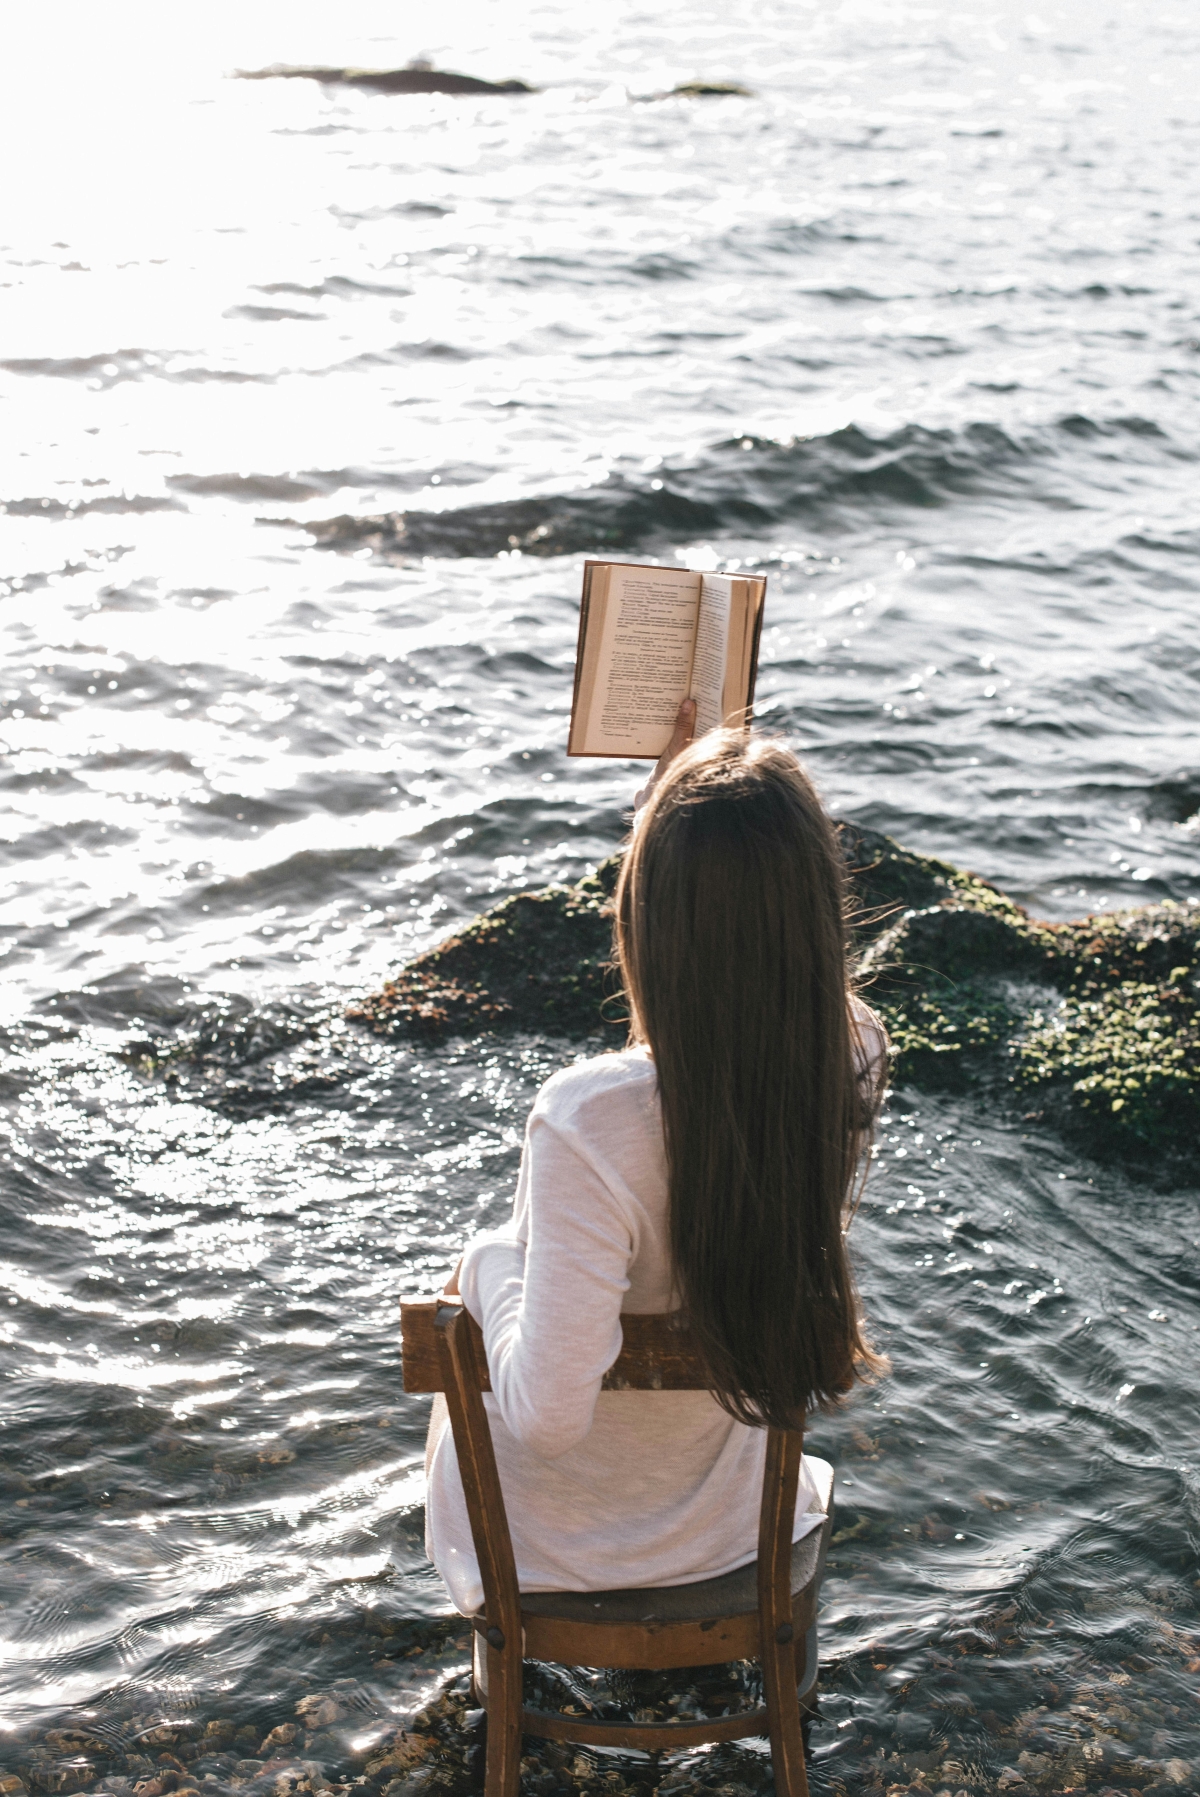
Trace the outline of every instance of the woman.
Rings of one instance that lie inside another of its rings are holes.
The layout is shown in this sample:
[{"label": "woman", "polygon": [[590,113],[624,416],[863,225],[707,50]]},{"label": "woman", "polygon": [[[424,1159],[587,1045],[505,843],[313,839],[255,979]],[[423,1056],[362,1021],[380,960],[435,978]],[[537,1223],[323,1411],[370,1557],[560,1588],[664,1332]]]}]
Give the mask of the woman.
[{"label": "woman", "polygon": [[[799,1425],[813,1406],[831,1408],[877,1362],[863,1336],[843,1233],[887,1058],[881,1026],[848,988],[842,863],[832,826],[802,768],[783,747],[736,732],[717,732],[663,760],[637,818],[616,894],[616,953],[631,1014],[630,1046],[567,1067],[542,1086],[529,1117],[512,1222],[469,1243],[457,1274],[464,1303],[482,1325],[493,1395],[486,1399],[522,1590],[595,1590],[681,1584],[719,1576],[755,1558],[766,1435],[762,1424]],[[601,1379],[621,1349],[621,1312],[662,1312],[683,1306],[712,1372],[713,1392],[601,1393]],[[450,1429],[436,1416],[430,1429],[427,1546],[459,1610],[469,1615],[483,1600]],[[793,1538],[819,1526],[830,1504],[830,1466],[804,1457]],[[690,736],[692,717],[681,709],[677,742]]]}]

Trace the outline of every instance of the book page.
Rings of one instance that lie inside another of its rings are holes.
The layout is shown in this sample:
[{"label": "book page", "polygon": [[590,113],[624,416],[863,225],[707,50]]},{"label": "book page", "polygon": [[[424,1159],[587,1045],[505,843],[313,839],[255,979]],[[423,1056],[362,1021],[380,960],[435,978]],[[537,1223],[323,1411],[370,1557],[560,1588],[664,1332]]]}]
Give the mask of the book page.
[{"label": "book page", "polygon": [[730,579],[730,616],[721,704],[723,723],[728,727],[739,727],[745,723],[745,689],[744,666],[746,658],[748,612],[745,580],[734,577]]},{"label": "book page", "polygon": [[[599,568],[594,569],[576,726],[572,731],[570,753],[657,759],[671,736],[679,703],[689,692],[701,578],[695,571],[609,563],[601,618]],[[592,633],[599,629],[598,645]]]},{"label": "book page", "polygon": [[699,614],[696,631],[696,646],[689,691],[697,706],[696,737],[720,726],[724,720],[723,702],[730,632],[732,580],[726,576],[705,574],[701,577]]}]

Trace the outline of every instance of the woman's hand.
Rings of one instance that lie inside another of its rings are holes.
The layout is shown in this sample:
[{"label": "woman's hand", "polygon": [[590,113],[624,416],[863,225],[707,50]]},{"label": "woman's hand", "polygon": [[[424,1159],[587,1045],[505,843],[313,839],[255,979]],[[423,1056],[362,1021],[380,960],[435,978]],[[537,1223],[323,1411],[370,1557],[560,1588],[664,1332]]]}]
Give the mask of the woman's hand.
[{"label": "woman's hand", "polygon": [[449,1296],[460,1295],[459,1277],[462,1264],[461,1255],[457,1264],[443,1288],[443,1296]]},{"label": "woman's hand", "polygon": [[635,812],[643,806],[672,761],[694,739],[696,720],[696,700],[684,697],[678,708],[673,732],[668,744],[658,759],[647,783],[636,795],[634,801]]}]

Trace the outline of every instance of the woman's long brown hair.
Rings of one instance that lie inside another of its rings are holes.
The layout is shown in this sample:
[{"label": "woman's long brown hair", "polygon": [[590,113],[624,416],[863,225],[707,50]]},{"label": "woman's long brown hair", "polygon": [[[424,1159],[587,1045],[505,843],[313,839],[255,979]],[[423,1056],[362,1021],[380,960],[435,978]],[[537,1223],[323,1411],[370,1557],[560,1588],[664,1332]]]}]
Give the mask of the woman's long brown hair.
[{"label": "woman's long brown hair", "polygon": [[616,892],[616,951],[631,1009],[631,1039],[649,1046],[657,1072],[669,1169],[671,1250],[683,1307],[709,1368],[716,1397],[735,1418],[748,1424],[799,1427],[812,1407],[830,1408],[863,1375],[884,1365],[865,1340],[844,1234],[875,1095],[862,1090],[848,977],[843,864],[832,825],[806,775],[790,752],[771,742],[727,730],[708,735],[674,760],[638,819]]}]

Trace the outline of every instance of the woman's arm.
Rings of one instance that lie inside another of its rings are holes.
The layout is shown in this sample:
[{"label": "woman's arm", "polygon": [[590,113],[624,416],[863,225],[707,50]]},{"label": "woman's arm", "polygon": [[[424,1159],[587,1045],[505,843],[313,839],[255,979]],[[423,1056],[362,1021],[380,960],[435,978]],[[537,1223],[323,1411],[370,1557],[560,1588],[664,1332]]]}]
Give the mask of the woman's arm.
[{"label": "woman's arm", "polygon": [[544,1459],[555,1459],[578,1445],[590,1430],[603,1375],[617,1357],[622,1341],[620,1313],[635,1245],[626,1215],[584,1153],[535,1110],[527,1134],[521,1175],[527,1202],[523,1242],[510,1235],[479,1238],[465,1250],[459,1276],[464,1303],[482,1326],[493,1393],[505,1425],[527,1447]]}]

